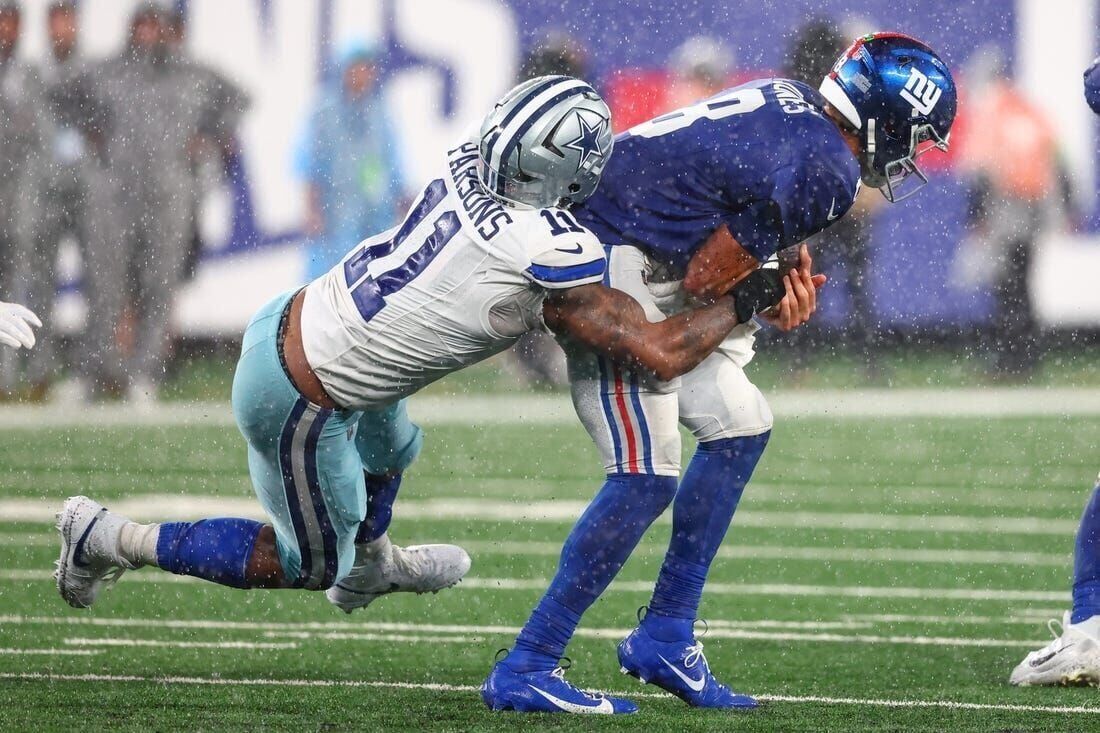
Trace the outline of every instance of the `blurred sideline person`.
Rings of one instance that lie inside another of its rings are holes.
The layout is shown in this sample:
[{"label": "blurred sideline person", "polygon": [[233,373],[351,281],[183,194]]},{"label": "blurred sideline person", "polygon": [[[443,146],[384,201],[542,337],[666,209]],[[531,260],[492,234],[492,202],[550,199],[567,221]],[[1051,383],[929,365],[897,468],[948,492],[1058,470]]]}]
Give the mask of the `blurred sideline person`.
[{"label": "blurred sideline person", "polygon": [[[855,347],[857,357],[870,378],[880,377],[877,342],[878,326],[871,285],[871,231],[873,216],[886,202],[873,188],[863,187],[858,193],[851,211],[833,226],[809,239],[808,243],[821,270],[828,272],[842,264],[846,276],[842,281],[848,295],[848,313],[844,323],[845,341]],[[833,59],[844,50],[850,36],[842,35],[834,22],[819,18],[808,23],[799,30],[786,57],[784,76],[807,84],[816,85],[828,74]],[[816,351],[825,344],[825,330],[818,324],[810,323],[807,327],[791,333],[788,342],[791,347],[791,367],[797,370],[807,369]]]},{"label": "blurred sideline person", "polygon": [[37,341],[32,327],[42,328],[42,322],[35,314],[22,305],[0,301],[0,343],[15,349],[23,348],[32,349]]},{"label": "blurred sideline person", "polygon": [[[1050,644],[1029,654],[1010,674],[1010,684],[1024,686],[1085,684],[1100,687],[1100,476],[1091,496],[1083,512],[1075,542],[1072,596],[1072,609],[1064,614],[1061,623],[1061,630]],[[1084,73],[1084,97],[1094,113],[1100,114],[1100,57]],[[1048,625],[1053,633],[1057,622],[1052,620]]]},{"label": "blurred sideline person", "polygon": [[[21,34],[21,11],[18,2],[0,1],[0,163],[4,167],[0,180],[0,290],[23,302],[37,294],[28,284],[39,278],[52,279],[53,265],[40,272],[32,272],[27,261],[32,243],[26,214],[34,203],[32,192],[43,162],[48,122],[45,93],[37,70],[15,57]],[[0,399],[24,396],[27,388],[19,379],[21,356],[10,349],[0,352]],[[48,365],[32,354],[30,367],[36,381]],[[31,305],[49,322],[49,308],[32,301]]]},{"label": "blurred sideline person", "polygon": [[[139,4],[132,17],[127,46],[119,55],[98,65],[93,75],[95,98],[106,108],[108,119],[104,130],[108,183],[113,204],[104,214],[116,234],[101,245],[99,236],[89,242],[85,270],[89,307],[86,373],[95,391],[102,396],[124,391],[128,399],[141,404],[155,401],[164,372],[172,307],[183,277],[191,233],[193,194],[193,153],[203,117],[203,106],[190,91],[194,80],[174,61],[166,40],[167,18],[158,4]],[[116,333],[126,306],[132,307],[133,322],[132,337],[132,352],[127,359]]]},{"label": "blurred sideline person", "polygon": [[[270,524],[232,517],[138,526],[85,497],[70,497],[58,519],[62,546],[56,581],[63,599],[74,607],[86,607],[124,570],[148,565],[232,587],[328,589],[328,601],[349,612],[394,591],[432,592],[456,584],[471,566],[467,553],[452,545],[396,548],[386,534],[401,473],[417,455],[423,438],[405,413],[405,398],[438,379],[509,348],[521,334],[544,321],[561,334],[616,361],[672,379],[697,365],[734,327],[789,296],[775,271],[757,271],[712,303],[653,324],[632,297],[602,285],[605,267],[601,243],[562,208],[593,194],[613,146],[608,108],[594,91],[581,80],[558,76],[532,80],[509,92],[488,115],[479,134],[449,151],[436,179],[427,184],[399,226],[360,242],[340,263],[305,288],[280,295],[257,313],[246,330],[233,387],[234,415],[247,442],[250,476]],[[521,690],[538,710],[559,710],[553,699],[599,711],[634,712],[632,702],[589,695],[566,683],[558,671],[526,675]]]},{"label": "blurred sideline person", "polygon": [[709,36],[693,36],[676,48],[669,61],[671,76],[666,94],[666,105],[669,110],[677,109],[714,95],[728,88],[730,78],[735,66],[735,55],[722,41]]},{"label": "blurred sideline person", "polygon": [[991,352],[990,366],[993,378],[1027,379],[1038,365],[1038,325],[1030,297],[1031,265],[1037,238],[1063,206],[1070,205],[1069,178],[1061,164],[1055,132],[1046,117],[1009,78],[1007,65],[1000,50],[990,45],[978,50],[971,59],[968,79],[971,85],[970,118],[966,129],[971,132],[960,145],[963,165],[973,179],[967,225],[988,249],[995,305],[987,347]]},{"label": "blurred sideline person", "polygon": [[306,273],[308,281],[321,276],[343,257],[350,248],[369,234],[390,227],[395,220],[402,197],[401,169],[395,132],[386,113],[379,77],[377,50],[365,43],[356,42],[344,49],[339,56],[336,78],[323,88],[309,119],[305,143],[297,165],[307,184]]},{"label": "blurred sideline person", "polygon": [[[784,283],[792,295],[762,319],[786,331],[803,323],[812,315],[823,277],[812,275],[807,247],[800,246],[798,263],[788,260],[789,249],[849,212],[862,182],[896,203],[917,192],[927,179],[915,159],[932,150],[945,151],[956,108],[955,85],[944,62],[924,43],[900,33],[877,33],[858,37],[821,83],[819,91],[793,80],[761,78],[621,133],[598,192],[571,211],[608,249],[606,283],[635,297],[651,319],[674,318],[689,303],[711,299],[779,253]],[[495,664],[482,690],[490,707],[526,709],[521,682],[557,667],[584,613],[607,588],[654,520],[672,505],[672,535],[650,599],[634,630],[617,646],[620,670],[700,708],[741,709],[757,707],[756,699],[730,690],[711,670],[694,631],[709,569],[729,528],[742,495],[770,439],[773,417],[764,397],[748,376],[758,322],[736,327],[718,349],[680,379],[670,380],[616,365],[597,355],[569,350],[573,402],[603,461],[607,479],[565,540],[556,574],[507,654]],[[681,424],[699,441],[681,479]]]},{"label": "blurred sideline person", "polygon": [[[565,387],[568,383],[565,354],[553,336],[545,330],[537,329],[525,333],[508,353],[507,363],[527,386],[535,388],[556,387]],[[517,83],[534,78],[551,75],[561,75],[584,79],[589,77],[587,56],[583,48],[565,33],[552,33],[541,43],[530,50],[521,63]]]},{"label": "blurred sideline person", "polygon": [[[91,93],[88,65],[79,53],[78,9],[73,1],[52,3],[47,12],[48,53],[41,70],[48,107],[50,124],[38,176],[31,189],[32,195],[24,199],[23,217],[28,224],[30,246],[24,261],[27,267],[28,306],[45,316],[48,325],[56,294],[55,269],[60,241],[67,235],[74,238],[86,263],[89,248],[103,249],[117,246],[110,236],[111,229],[102,227],[113,206],[103,168],[103,139],[94,133],[105,124],[104,112]],[[61,367],[51,339],[47,339],[29,360],[27,378],[32,399],[43,399]]]},{"label": "blurred sideline person", "polygon": [[188,280],[194,277],[203,249],[201,230],[202,203],[207,193],[217,189],[222,183],[237,151],[235,134],[250,101],[246,93],[212,66],[190,57],[186,49],[188,19],[185,11],[178,8],[168,16],[166,27],[167,42],[173,65],[186,80],[181,86],[201,111],[196,138],[193,142],[191,161],[192,185],[187,257],[184,266],[184,277]]}]

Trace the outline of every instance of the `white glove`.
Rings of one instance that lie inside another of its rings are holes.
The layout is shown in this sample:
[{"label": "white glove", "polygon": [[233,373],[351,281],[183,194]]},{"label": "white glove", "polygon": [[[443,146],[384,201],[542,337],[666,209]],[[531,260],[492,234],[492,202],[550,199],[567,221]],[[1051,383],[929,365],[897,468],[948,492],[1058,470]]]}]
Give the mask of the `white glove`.
[{"label": "white glove", "polygon": [[0,302],[0,343],[16,348],[22,347],[29,348],[33,347],[36,341],[34,333],[30,326],[41,327],[42,323],[36,315],[24,306],[13,303]]}]

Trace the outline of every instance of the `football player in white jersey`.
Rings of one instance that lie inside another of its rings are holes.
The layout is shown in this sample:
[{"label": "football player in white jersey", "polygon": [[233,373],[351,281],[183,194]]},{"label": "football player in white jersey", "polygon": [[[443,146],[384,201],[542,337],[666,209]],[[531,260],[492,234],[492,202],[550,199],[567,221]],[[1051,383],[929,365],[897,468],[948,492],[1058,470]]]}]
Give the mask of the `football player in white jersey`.
[{"label": "football player in white jersey", "polygon": [[[507,94],[484,121],[479,137],[449,150],[438,177],[424,188],[400,226],[360,243],[337,267],[302,290],[281,295],[257,313],[245,331],[232,394],[234,414],[248,445],[249,468],[256,494],[270,521],[227,518],[139,525],[82,496],[69,498],[58,518],[62,549],[56,577],[61,595],[72,607],[90,607],[102,589],[126,570],[149,565],[233,587],[330,589],[330,600],[348,611],[390,591],[435,591],[460,581],[471,563],[462,548],[446,545],[397,548],[385,536],[394,486],[385,482],[399,474],[420,448],[419,430],[409,422],[402,400],[432,381],[508,348],[523,333],[545,322],[561,336],[624,365],[670,380],[699,364],[737,324],[778,303],[785,293],[777,271],[758,271],[713,303],[652,324],[630,295],[602,286],[606,258],[600,243],[562,207],[591,196],[613,147],[609,110],[586,83],[567,77],[545,77],[524,83]],[[584,694],[548,671],[541,683],[559,698]],[[633,707],[628,701],[612,701],[617,712]]]}]

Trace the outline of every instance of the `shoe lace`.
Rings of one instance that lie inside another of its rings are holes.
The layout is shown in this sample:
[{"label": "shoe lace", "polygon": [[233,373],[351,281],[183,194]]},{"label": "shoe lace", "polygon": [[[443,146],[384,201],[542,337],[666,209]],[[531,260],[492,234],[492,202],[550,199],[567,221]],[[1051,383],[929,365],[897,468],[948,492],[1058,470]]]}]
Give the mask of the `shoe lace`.
[{"label": "shoe lace", "polygon": [[703,650],[703,643],[698,641],[693,645],[687,647],[684,659],[684,667],[688,669],[694,668],[700,661],[704,661],[704,668],[706,665],[706,659]]},{"label": "shoe lace", "polygon": [[113,586],[127,569],[123,567],[113,566],[106,574],[102,576],[102,581],[105,585],[107,587]]},{"label": "shoe lace", "polygon": [[563,663],[551,671],[551,676],[555,678],[572,689],[590,699],[597,701],[602,700],[605,696],[602,692],[591,692],[582,690],[571,683],[565,680],[565,671],[572,665],[571,660],[567,658],[563,658]]},{"label": "shoe lace", "polygon": [[1061,620],[1055,618],[1049,620],[1047,624],[1048,629],[1053,637],[1053,640],[1040,650],[1032,653],[1032,656],[1037,657],[1045,656],[1060,651],[1063,645],[1064,626]]}]

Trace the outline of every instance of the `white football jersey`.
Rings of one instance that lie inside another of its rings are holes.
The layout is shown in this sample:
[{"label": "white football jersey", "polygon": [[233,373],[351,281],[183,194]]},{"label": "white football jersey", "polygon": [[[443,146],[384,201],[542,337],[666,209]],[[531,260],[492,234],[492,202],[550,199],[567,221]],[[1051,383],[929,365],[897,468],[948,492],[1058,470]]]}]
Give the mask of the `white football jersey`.
[{"label": "white football jersey", "polygon": [[541,326],[541,310],[546,291],[602,281],[605,269],[605,253],[597,238],[562,209],[522,210],[503,206],[484,192],[477,175],[478,146],[471,142],[449,151],[443,174],[426,187],[398,227],[359,243],[336,267],[307,286],[302,315],[302,338],[307,359],[331,397],[346,409],[377,409],[415,392],[435,380],[508,348],[525,332]]}]

